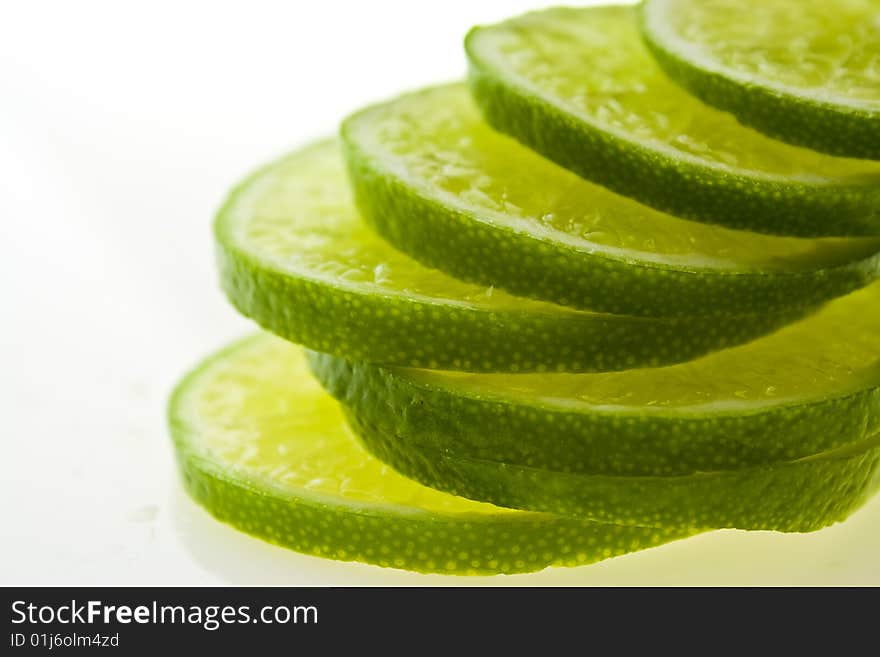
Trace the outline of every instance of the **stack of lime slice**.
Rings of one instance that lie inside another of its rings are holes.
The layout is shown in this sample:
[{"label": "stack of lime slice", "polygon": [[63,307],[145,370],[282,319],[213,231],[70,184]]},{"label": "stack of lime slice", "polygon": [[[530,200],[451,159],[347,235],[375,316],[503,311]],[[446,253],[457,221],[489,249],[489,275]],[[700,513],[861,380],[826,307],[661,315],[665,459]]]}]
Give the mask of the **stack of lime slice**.
[{"label": "stack of lime slice", "polygon": [[779,0],[649,0],[641,6],[545,10],[469,32],[470,82],[429,88],[358,112],[344,122],[339,139],[317,142],[256,172],[231,193],[214,224],[221,283],[234,307],[268,331],[234,344],[205,361],[182,381],[172,396],[168,415],[186,490],[215,516],[259,537],[306,553],[428,572],[507,573],[589,563],[717,528],[810,532],[845,519],[880,487],[880,280],[880,23],[877,0],[786,2]]}]

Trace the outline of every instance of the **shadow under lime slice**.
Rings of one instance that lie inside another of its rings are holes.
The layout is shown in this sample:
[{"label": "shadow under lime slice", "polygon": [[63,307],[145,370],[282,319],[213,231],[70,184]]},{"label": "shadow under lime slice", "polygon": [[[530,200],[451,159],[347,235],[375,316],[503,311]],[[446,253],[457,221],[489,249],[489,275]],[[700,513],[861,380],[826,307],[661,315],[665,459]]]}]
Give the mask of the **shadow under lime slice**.
[{"label": "shadow under lime slice", "polygon": [[780,139],[837,155],[880,159],[880,36],[877,31],[880,6],[875,0],[798,0],[665,0],[649,0],[642,5],[641,23],[646,42],[667,74],[707,103],[733,113],[742,121]]},{"label": "shadow under lime slice", "polygon": [[313,349],[353,359],[387,364],[474,371],[600,371],[677,362],[753,338],[791,320],[799,311],[783,311],[726,318],[648,318],[590,313],[513,296],[497,289],[466,283],[419,264],[377,237],[361,223],[353,204],[337,143],[324,142],[292,154],[254,174],[234,190],[216,219],[215,233],[221,281],[229,299],[244,314],[276,334]]},{"label": "shadow under lime slice", "polygon": [[404,444],[420,445],[445,454],[573,473],[617,475],[684,475],[702,471],[730,470],[801,458],[855,444],[880,431],[880,282],[830,303],[815,315],[753,342],[674,366],[596,374],[470,374],[403,368],[387,368],[311,353],[312,369],[328,390],[366,421],[380,424]]},{"label": "shadow under lime slice", "polygon": [[704,104],[667,77],[641,41],[634,8],[609,6],[580,9],[557,8],[525,15],[496,25],[473,29],[466,41],[472,91],[489,123],[580,175],[640,201],[682,217],[767,233],[809,236],[880,234],[880,162],[839,158],[777,141],[740,124],[734,116]]},{"label": "shadow under lime slice", "polygon": [[738,470],[700,473],[683,476],[610,476],[563,472],[454,455],[411,441],[393,433],[394,423],[388,414],[365,417],[348,410],[347,418],[369,451],[402,473],[428,486],[461,496],[513,508],[533,510],[609,522],[673,528],[768,530],[791,532],[813,531],[842,520],[865,503],[880,485],[880,436],[831,452],[794,461]]},{"label": "shadow under lime slice", "polygon": [[587,181],[487,127],[463,84],[427,89],[363,110],[344,122],[343,137],[357,203],[366,221],[391,243],[423,263],[476,283],[499,286],[513,293],[595,311],[651,316],[744,314],[818,303],[856,288],[876,277],[880,266],[880,238],[842,239],[807,239],[775,237],[683,220],[660,212]]},{"label": "shadow under lime slice", "polygon": [[273,336],[259,335],[237,343],[206,360],[179,384],[170,401],[169,420],[180,469],[189,494],[217,518],[262,539],[309,554],[427,572],[458,574],[485,574],[533,571],[552,565],[584,564],[680,538],[689,532],[624,526],[503,509],[438,492],[408,480],[366,453],[345,426],[340,408],[309,375],[301,349]]}]

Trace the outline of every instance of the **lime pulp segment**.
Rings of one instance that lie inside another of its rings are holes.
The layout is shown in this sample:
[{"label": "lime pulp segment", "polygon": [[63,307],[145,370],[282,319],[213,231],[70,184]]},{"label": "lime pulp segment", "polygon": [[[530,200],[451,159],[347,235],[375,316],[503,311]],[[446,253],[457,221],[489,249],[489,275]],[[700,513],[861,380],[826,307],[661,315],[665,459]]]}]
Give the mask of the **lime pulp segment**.
[{"label": "lime pulp segment", "polygon": [[429,489],[401,476],[365,452],[345,426],[340,408],[308,374],[301,348],[269,335],[258,335],[235,344],[206,360],[177,386],[169,405],[169,421],[180,470],[189,494],[217,518],[262,539],[308,554],[426,572],[457,574],[485,574],[533,571],[549,565],[579,565],[673,540],[689,532],[625,526],[502,509]]},{"label": "lime pulp segment", "polygon": [[798,0],[648,0],[641,7],[641,24],[646,42],[669,75],[705,102],[733,113],[743,122],[782,140],[838,155],[880,159],[880,4],[877,0]]},{"label": "lime pulp segment", "polygon": [[473,29],[466,39],[472,92],[490,124],[578,174],[639,201],[686,218],[768,233],[808,236],[877,235],[880,231],[880,162],[835,157],[777,141],[740,124],[734,116],[706,105],[669,79],[642,43],[633,7],[606,6],[581,9],[559,8],[533,13],[492,26]]},{"label": "lime pulp segment", "polygon": [[599,374],[472,374],[405,368],[385,368],[320,354],[309,354],[313,371],[331,393],[362,416],[388,415],[395,435],[448,454],[567,472],[616,475],[684,475],[702,471],[729,470],[801,458],[857,443],[880,431],[880,282],[831,303],[815,315],[753,342],[670,367]]},{"label": "lime pulp segment", "polygon": [[675,218],[590,183],[486,126],[463,84],[430,88],[360,111],[343,124],[344,145],[358,206],[365,220],[392,244],[427,265],[479,284],[498,286],[516,294],[600,312],[653,316],[746,314],[818,303],[866,284],[880,271],[880,238],[842,239],[810,239],[761,235]]},{"label": "lime pulp segment", "polygon": [[335,142],[323,142],[293,154],[257,172],[234,190],[216,218],[215,233],[221,281],[229,299],[241,312],[274,333],[313,349],[353,359],[394,365],[474,371],[604,371],[677,362],[760,335],[789,321],[801,311],[786,310],[727,318],[649,318],[590,313],[513,296],[498,289],[466,283],[419,264],[372,234],[359,219],[347,184],[339,148]]}]

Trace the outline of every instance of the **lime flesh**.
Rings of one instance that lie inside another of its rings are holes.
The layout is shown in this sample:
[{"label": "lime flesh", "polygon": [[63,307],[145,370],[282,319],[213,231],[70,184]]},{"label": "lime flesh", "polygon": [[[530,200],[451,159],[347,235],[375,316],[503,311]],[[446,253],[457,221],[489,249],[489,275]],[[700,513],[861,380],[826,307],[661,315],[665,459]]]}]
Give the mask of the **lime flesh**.
[{"label": "lime flesh", "polygon": [[429,486],[472,499],[491,502],[507,507],[540,511],[610,522],[673,528],[769,530],[792,532],[814,531],[843,520],[863,505],[880,486],[880,435],[834,451],[794,461],[729,471],[698,473],[685,476],[613,476],[570,473],[455,455],[413,442],[395,433],[389,414],[365,416],[349,410],[349,420],[369,451],[406,475]]},{"label": "lime flesh", "polygon": [[365,452],[344,424],[341,409],[309,375],[301,349],[270,335],[258,335],[235,344],[206,360],[177,386],[169,406],[169,422],[180,469],[189,494],[216,517],[250,534],[298,551],[341,560],[352,560],[419,571],[458,574],[484,574],[532,571],[548,566],[588,563],[682,537],[689,532],[623,526],[562,518],[546,514],[512,511],[442,493],[408,480]]},{"label": "lime flesh", "polygon": [[705,104],[669,79],[642,43],[633,7],[556,8],[530,14],[493,26],[473,29],[466,42],[471,68],[471,86],[477,100],[490,123],[575,172],[643,202],[692,219],[769,233],[810,235],[877,234],[880,230],[880,163],[827,155],[772,139],[739,123],[734,116]]},{"label": "lime flesh", "polygon": [[217,216],[215,231],[221,282],[230,300],[240,311],[274,333],[313,349],[350,358],[387,364],[474,371],[600,371],[676,362],[745,340],[776,328],[802,312],[796,309],[723,318],[649,318],[590,313],[514,296],[496,288],[466,283],[417,263],[371,233],[361,222],[353,205],[337,143],[325,141],[293,154],[253,175],[235,190]]},{"label": "lime flesh", "polygon": [[810,305],[864,285],[880,271],[880,239],[809,239],[763,235],[679,219],[654,210],[583,179],[486,126],[464,85],[450,85],[423,90],[362,111],[345,121],[342,133],[357,200],[365,220],[393,244],[427,265],[478,283],[502,287],[514,293],[601,312],[655,316],[757,313],[784,307]]},{"label": "lime flesh", "polygon": [[880,159],[880,4],[874,0],[803,0],[796,3],[785,0],[650,0],[642,6],[642,26],[647,42],[670,75],[706,102],[735,113],[741,120],[782,139],[836,154]]},{"label": "lime flesh", "polygon": [[880,282],[832,302],[815,315],[756,341],[674,366],[596,374],[470,374],[403,368],[384,368],[313,354],[313,370],[332,393],[363,417],[388,414],[395,435],[449,454],[569,472],[622,475],[680,475],[713,470],[728,470],[802,458],[862,441],[880,430]]}]

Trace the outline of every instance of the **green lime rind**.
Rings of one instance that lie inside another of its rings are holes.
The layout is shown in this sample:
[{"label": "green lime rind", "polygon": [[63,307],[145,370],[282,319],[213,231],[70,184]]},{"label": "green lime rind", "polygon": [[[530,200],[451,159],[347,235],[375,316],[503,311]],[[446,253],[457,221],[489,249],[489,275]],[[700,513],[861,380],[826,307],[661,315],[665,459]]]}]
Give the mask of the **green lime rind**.
[{"label": "green lime rind", "polygon": [[360,111],[343,122],[344,149],[357,204],[363,218],[384,238],[422,263],[474,283],[497,286],[515,294],[593,311],[644,316],[679,316],[752,314],[819,303],[867,284],[880,273],[880,239],[819,240],[775,237],[725,229],[671,217],[580,178],[487,127],[463,84],[428,88]]},{"label": "green lime rind", "polygon": [[221,284],[233,306],[267,330],[312,349],[352,359],[393,365],[475,371],[585,371],[612,370],[682,361],[766,333],[793,319],[801,311],[785,311],[730,318],[677,318],[661,319],[595,314],[512,296],[504,292],[466,283],[423,266],[376,237],[361,222],[354,207],[337,143],[323,142],[290,155],[252,175],[233,191],[215,220],[215,236]]},{"label": "green lime rind", "polygon": [[608,522],[674,528],[769,530],[788,532],[811,532],[845,519],[867,501],[880,484],[880,436],[820,456],[768,466],[732,471],[702,473],[678,477],[635,477],[575,474],[449,455],[441,451],[413,443],[393,433],[395,423],[378,414],[365,418],[346,408],[346,417],[369,452],[406,476],[438,490],[511,508],[548,512]]},{"label": "green lime rind", "polygon": [[[801,61],[792,62],[790,68],[797,69],[800,64],[815,68],[816,60],[825,59],[825,65],[834,67],[828,77],[841,77],[840,72],[852,58],[869,59],[867,48],[870,40],[877,43],[876,28],[871,28],[871,16],[861,16],[861,21],[836,34],[830,24],[839,22],[843,7],[836,4],[830,12],[827,1],[799,2],[796,8],[790,3],[771,2],[719,3],[648,0],[639,7],[640,24],[645,41],[659,64],[670,77],[708,104],[732,113],[744,124],[787,142],[844,157],[880,159],[880,95],[870,100],[851,97],[814,85],[808,87],[783,83],[720,61],[712,55],[706,43],[690,42],[679,31],[692,33],[700,28],[689,21],[722,8],[725,32],[736,24],[749,29],[752,42],[744,42],[740,33],[736,51],[727,54],[741,59],[744,53],[750,60],[783,51],[786,58],[803,57]],[[803,44],[807,41],[833,43],[837,54],[812,51]],[[876,23],[877,5],[866,2],[843,3],[871,11]],[[853,54],[857,30],[861,30],[865,52]],[[811,34],[804,34],[802,21],[806,18],[817,29]],[[678,29],[670,24],[670,14],[683,25]],[[711,40],[716,44],[725,40],[725,34],[718,34]],[[787,51],[783,44],[792,42],[796,44]],[[880,54],[875,45],[874,59]]]},{"label": "green lime rind", "polygon": [[857,443],[880,431],[880,284],[876,284],[832,302],[813,316],[753,342],[674,366],[596,374],[470,374],[375,366],[310,352],[311,369],[331,394],[365,418],[388,414],[395,435],[446,454],[572,473],[618,475],[685,475],[703,471],[731,470],[799,459]]},{"label": "green lime rind", "polygon": [[633,8],[609,6],[580,9],[559,8],[528,14],[494,26],[473,28],[466,39],[471,90],[488,123],[573,172],[641,202],[684,218],[764,233],[804,236],[877,235],[880,231],[880,163],[833,157],[771,139],[738,123],[733,116],[706,105],[667,78],[641,41]]},{"label": "green lime rind", "polygon": [[425,572],[463,575],[529,572],[553,565],[580,565],[673,540],[694,532],[616,525],[535,513],[512,511],[465,500],[425,488],[398,475],[369,456],[345,428],[340,409],[307,374],[301,349],[271,336],[257,335],[232,345],[204,361],[178,384],[169,403],[169,422],[181,475],[188,494],[216,518],[263,540],[307,554]]}]

